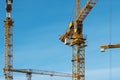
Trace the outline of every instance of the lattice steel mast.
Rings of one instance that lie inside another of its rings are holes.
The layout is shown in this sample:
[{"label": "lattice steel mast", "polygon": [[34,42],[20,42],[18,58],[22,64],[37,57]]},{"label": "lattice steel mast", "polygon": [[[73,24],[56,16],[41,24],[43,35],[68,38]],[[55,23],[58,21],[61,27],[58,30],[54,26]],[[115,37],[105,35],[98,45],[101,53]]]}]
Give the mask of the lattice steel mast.
[{"label": "lattice steel mast", "polygon": [[72,80],[84,80],[85,76],[85,45],[86,47],[85,42],[86,38],[83,37],[83,32],[82,34],[83,29],[83,25],[82,21],[78,20],[77,19],[78,16],[80,11],[80,0],[76,0],[76,19],[75,17],[76,20],[74,22],[74,31],[72,45]]},{"label": "lattice steel mast", "polygon": [[11,0],[6,0],[6,19],[4,20],[5,24],[4,28],[5,26],[5,63],[4,70],[5,76],[5,80],[13,80],[13,72],[8,71],[9,69],[13,69],[13,29],[12,25],[13,27],[13,22],[11,17],[12,5],[13,1]]}]

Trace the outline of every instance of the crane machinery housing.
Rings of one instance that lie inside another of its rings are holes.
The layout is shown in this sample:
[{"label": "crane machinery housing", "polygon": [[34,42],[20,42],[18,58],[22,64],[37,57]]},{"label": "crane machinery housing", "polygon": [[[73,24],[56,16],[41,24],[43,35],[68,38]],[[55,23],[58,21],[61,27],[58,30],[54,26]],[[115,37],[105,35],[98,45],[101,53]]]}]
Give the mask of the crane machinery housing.
[{"label": "crane machinery housing", "polygon": [[83,34],[83,22],[86,17],[92,9],[97,2],[97,0],[87,0],[87,2],[83,8],[81,10],[80,7],[80,0],[76,0],[76,13],[74,21],[70,22],[68,30],[63,34],[61,35],[59,39],[67,45],[70,46],[72,46],[72,80],[85,80],[85,47],[87,46],[86,43],[86,38]]}]

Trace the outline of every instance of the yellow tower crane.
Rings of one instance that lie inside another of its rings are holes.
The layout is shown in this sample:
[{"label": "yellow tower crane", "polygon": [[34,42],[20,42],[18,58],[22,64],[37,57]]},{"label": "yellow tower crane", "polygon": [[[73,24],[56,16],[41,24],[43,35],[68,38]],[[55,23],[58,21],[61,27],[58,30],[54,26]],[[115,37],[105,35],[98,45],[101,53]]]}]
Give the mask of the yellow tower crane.
[{"label": "yellow tower crane", "polygon": [[27,80],[31,80],[32,74],[36,74],[43,75],[53,76],[66,77],[72,77],[72,74],[59,72],[49,71],[42,70],[28,69],[11,69],[8,71],[13,72],[26,73]]},{"label": "yellow tower crane", "polygon": [[13,73],[7,70],[12,69],[13,69],[13,40],[12,42],[13,38],[13,32],[12,34],[13,29],[12,31],[13,27],[11,26],[13,26],[13,22],[11,16],[12,6],[13,0],[6,0],[6,19],[4,20],[5,24],[4,28],[5,26],[5,63],[4,70],[5,76],[5,80],[13,80]]},{"label": "yellow tower crane", "polygon": [[69,28],[68,29],[65,33],[61,35],[59,39],[67,45],[72,46],[72,80],[85,80],[85,47],[87,46],[85,40],[86,42],[86,38],[83,34],[83,22],[86,17],[94,6],[96,4],[97,0],[87,0],[87,2],[83,8],[81,10],[80,7],[80,0],[76,0],[76,13],[75,20],[69,24]]}]

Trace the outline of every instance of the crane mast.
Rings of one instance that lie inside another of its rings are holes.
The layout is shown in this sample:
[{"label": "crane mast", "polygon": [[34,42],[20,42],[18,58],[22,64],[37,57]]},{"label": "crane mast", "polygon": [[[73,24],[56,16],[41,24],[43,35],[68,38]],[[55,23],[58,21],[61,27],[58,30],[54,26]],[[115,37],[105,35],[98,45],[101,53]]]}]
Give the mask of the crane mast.
[{"label": "crane mast", "polygon": [[12,69],[13,69],[13,40],[12,42],[13,38],[13,32],[12,34],[13,29],[12,31],[13,27],[11,26],[13,26],[13,22],[11,17],[12,5],[13,1],[11,0],[6,0],[6,19],[4,20],[5,24],[4,28],[5,26],[5,63],[4,70],[5,76],[5,80],[13,80],[13,73],[7,70]]},{"label": "crane mast", "polygon": [[67,45],[70,46],[72,46],[72,80],[85,80],[85,47],[87,46],[86,43],[86,38],[83,34],[83,22],[86,17],[94,6],[96,4],[97,0],[88,0],[84,7],[81,10],[80,7],[80,0],[76,0],[76,11],[75,20],[72,22],[70,22],[68,30],[62,35],[61,35],[59,39]]}]

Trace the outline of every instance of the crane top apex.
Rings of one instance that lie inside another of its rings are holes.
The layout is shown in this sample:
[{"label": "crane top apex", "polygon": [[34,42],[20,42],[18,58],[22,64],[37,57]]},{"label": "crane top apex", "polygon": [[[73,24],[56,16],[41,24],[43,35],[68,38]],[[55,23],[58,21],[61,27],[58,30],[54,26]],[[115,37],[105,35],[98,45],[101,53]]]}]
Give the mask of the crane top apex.
[{"label": "crane top apex", "polygon": [[6,0],[6,3],[13,3],[13,0]]}]

